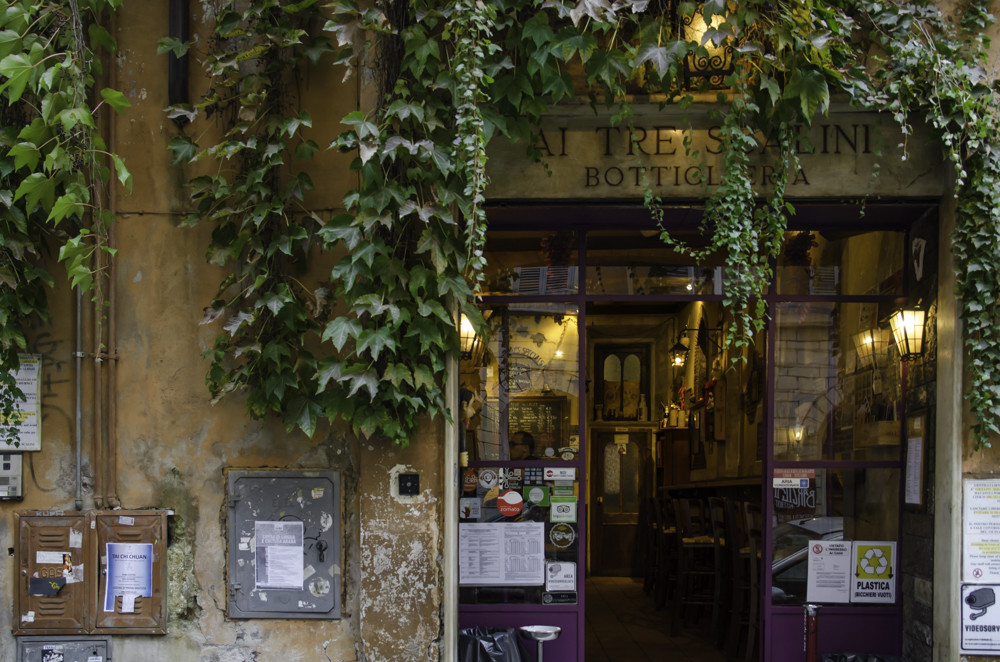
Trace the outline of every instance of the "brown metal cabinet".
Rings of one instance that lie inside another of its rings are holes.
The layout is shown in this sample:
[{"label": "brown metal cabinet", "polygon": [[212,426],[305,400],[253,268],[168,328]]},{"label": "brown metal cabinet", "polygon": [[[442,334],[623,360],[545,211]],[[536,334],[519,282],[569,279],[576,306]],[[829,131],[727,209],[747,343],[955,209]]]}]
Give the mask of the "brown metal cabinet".
[{"label": "brown metal cabinet", "polygon": [[[14,593],[15,635],[51,635],[97,633],[164,634],[166,630],[166,547],[166,510],[121,511],[76,513],[27,511],[15,513],[17,540],[15,550],[18,584]],[[109,595],[109,553],[118,553],[120,558]]]},{"label": "brown metal cabinet", "polygon": [[[167,589],[166,584],[166,511],[109,511],[93,513],[96,551],[99,571],[94,598],[95,632],[107,633],[162,634],[166,632]],[[150,595],[108,596],[109,544],[126,550],[135,549],[144,554],[148,551],[151,556]]]},{"label": "brown metal cabinet", "polygon": [[89,598],[92,588],[92,561],[87,543],[89,539],[89,517],[81,513],[27,511],[15,513],[15,525],[18,538],[16,548],[17,588],[14,592],[14,634],[55,634],[89,632],[92,623],[88,608]]}]

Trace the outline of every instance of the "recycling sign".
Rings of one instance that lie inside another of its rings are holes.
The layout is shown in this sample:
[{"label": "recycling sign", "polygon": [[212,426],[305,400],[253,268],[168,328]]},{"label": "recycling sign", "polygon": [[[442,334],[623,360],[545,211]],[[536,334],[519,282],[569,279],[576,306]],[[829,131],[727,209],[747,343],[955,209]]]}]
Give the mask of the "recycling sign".
[{"label": "recycling sign", "polygon": [[896,582],[895,578],[896,566],[896,542],[881,541],[875,542],[855,541],[853,547],[853,562],[850,603],[895,603]]}]

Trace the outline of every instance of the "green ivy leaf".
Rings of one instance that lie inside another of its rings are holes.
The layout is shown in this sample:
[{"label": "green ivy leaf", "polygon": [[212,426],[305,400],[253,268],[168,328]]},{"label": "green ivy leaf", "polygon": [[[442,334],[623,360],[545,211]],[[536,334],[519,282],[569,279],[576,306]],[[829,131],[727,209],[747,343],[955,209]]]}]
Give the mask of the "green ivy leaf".
[{"label": "green ivy leaf", "polygon": [[6,91],[9,103],[13,104],[20,99],[29,81],[34,70],[34,64],[25,53],[17,53],[6,56],[0,62],[0,75],[5,76],[8,80],[0,84],[0,92]]},{"label": "green ivy leaf", "polygon": [[100,93],[105,102],[117,112],[122,113],[132,105],[130,103],[123,93],[110,88],[103,88]]}]

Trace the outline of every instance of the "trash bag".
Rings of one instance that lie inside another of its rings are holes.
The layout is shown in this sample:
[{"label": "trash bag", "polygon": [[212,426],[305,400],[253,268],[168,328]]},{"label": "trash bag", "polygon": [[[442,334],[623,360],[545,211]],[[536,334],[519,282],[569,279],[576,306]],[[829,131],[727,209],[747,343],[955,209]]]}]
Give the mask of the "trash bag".
[{"label": "trash bag", "polygon": [[459,662],[527,662],[527,657],[518,638],[516,628],[489,628],[482,626],[472,627],[459,630]]},{"label": "trash bag", "polygon": [[845,653],[823,655],[821,662],[907,662],[904,658],[896,656],[869,654]]}]

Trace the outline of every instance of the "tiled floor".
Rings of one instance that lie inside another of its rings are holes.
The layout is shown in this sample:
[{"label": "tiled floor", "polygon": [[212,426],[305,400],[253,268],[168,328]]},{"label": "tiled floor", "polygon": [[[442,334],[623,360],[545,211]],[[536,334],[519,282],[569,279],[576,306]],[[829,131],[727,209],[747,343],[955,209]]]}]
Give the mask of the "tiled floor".
[{"label": "tiled floor", "polygon": [[586,590],[587,603],[585,657],[588,662],[725,662],[725,655],[708,642],[707,622],[695,625],[693,629],[685,629],[673,637],[669,636],[669,613],[666,609],[655,610],[651,598],[642,593],[642,580],[638,578],[614,577],[592,577],[587,579]]}]

